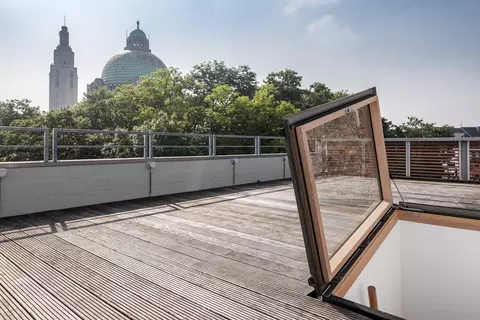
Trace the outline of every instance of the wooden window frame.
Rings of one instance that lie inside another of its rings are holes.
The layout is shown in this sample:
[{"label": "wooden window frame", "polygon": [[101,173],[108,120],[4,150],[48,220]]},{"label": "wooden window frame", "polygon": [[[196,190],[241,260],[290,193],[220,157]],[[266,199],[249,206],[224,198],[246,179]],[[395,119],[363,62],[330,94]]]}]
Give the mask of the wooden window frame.
[{"label": "wooden window frame", "polygon": [[[317,256],[321,270],[322,283],[326,283],[330,282],[379,221],[391,207],[393,202],[383,133],[378,97],[375,95],[341,109],[325,115],[317,119],[298,126],[294,128],[297,141],[298,151],[302,168],[300,171],[303,176],[306,192],[306,200],[308,204],[304,209],[313,223],[313,234],[318,256]],[[307,132],[319,126],[342,116],[349,112],[357,110],[363,107],[368,107],[371,120],[374,144],[378,168],[381,201],[376,207],[360,225],[349,237],[330,259],[329,259],[326,243],[325,233],[323,227],[320,207],[315,182],[312,163],[308,146]]]}]

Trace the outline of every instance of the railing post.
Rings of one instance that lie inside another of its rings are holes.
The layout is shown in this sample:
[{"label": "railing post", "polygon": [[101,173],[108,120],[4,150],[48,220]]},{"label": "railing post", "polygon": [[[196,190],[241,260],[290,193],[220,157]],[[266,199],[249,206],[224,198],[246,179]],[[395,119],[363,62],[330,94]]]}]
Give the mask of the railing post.
[{"label": "railing post", "polygon": [[466,141],[466,180],[471,180],[470,173],[470,141]]},{"label": "railing post", "polygon": [[49,146],[48,148],[49,143],[48,138],[49,138],[48,134],[48,130],[44,131],[44,162],[48,162],[49,160]]},{"label": "railing post", "polygon": [[213,150],[212,139],[213,141],[211,134],[208,138],[208,155],[211,156],[213,155]]},{"label": "railing post", "polygon": [[216,156],[216,137],[217,136],[213,135],[211,137],[211,156]]},{"label": "railing post", "polygon": [[362,140],[362,176],[365,177],[366,175],[366,155],[365,144],[365,140],[362,139],[361,142]]},{"label": "railing post", "polygon": [[52,133],[52,160],[53,162],[57,162],[58,158],[57,134],[57,129],[55,128],[53,128]]},{"label": "railing post", "polygon": [[144,158],[148,158],[149,143],[148,142],[148,135],[146,132],[144,135],[144,139],[143,156]]},{"label": "railing post", "polygon": [[411,143],[410,141],[406,141],[406,177],[410,177],[411,171]]},{"label": "railing post", "polygon": [[256,136],[255,139],[255,155],[260,155],[261,151],[261,149],[260,142],[261,144],[260,136]]},{"label": "railing post", "polygon": [[150,131],[148,134],[148,138],[149,158],[153,158],[154,157],[153,150],[153,135]]},{"label": "railing post", "polygon": [[459,171],[460,175],[459,179],[462,180],[469,180],[469,164],[468,166],[469,158],[469,141],[459,141]]}]

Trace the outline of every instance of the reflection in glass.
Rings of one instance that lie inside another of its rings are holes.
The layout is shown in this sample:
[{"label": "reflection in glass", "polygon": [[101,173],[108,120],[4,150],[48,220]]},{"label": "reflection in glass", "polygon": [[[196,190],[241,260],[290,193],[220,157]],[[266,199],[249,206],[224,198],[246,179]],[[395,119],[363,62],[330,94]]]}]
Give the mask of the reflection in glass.
[{"label": "reflection in glass", "polygon": [[331,258],[342,245],[378,205],[381,201],[381,195],[376,157],[369,108],[365,106],[357,110],[353,110],[331,121],[322,124],[307,132],[309,149],[317,191],[329,258]]}]

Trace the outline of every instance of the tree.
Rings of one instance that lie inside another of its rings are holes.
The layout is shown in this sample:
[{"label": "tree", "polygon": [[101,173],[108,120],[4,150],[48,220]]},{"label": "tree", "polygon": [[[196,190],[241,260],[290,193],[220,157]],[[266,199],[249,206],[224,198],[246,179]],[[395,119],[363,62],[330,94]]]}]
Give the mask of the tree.
[{"label": "tree", "polygon": [[[148,132],[181,132],[236,135],[279,135],[283,124],[282,119],[287,115],[350,95],[344,90],[333,92],[325,83],[313,82],[308,89],[301,89],[302,78],[296,71],[288,69],[268,74],[263,85],[257,86],[256,76],[248,66],[229,67],[223,62],[213,61],[194,66],[190,73],[184,74],[174,68],[159,70],[146,77],[142,77],[137,85],[124,85],[113,91],[103,89],[87,93],[79,103],[69,108],[43,113],[27,100],[7,100],[0,103],[0,120],[2,125],[33,127],[87,129],[103,129]],[[59,134],[59,143],[63,145],[106,146],[87,148],[63,148],[59,150],[61,159],[142,156],[143,135],[79,134]],[[398,126],[385,119],[381,119],[385,137],[432,137],[452,135],[452,128],[448,126],[439,126],[411,116],[406,123]],[[188,148],[182,146],[193,145],[205,145],[209,141],[204,137],[180,137],[156,135],[154,141],[156,155],[191,155],[208,154],[208,148]],[[0,132],[0,143],[14,145],[40,145],[44,142],[40,134],[9,132]],[[42,149],[9,149],[0,149],[0,160],[42,160]],[[236,146],[243,152],[246,144],[251,152],[253,139],[226,139],[223,145]],[[222,153],[235,152],[235,149],[224,148]],[[183,148],[171,148],[180,144]],[[265,139],[261,145],[270,143]],[[130,147],[113,148],[118,145]],[[272,145],[279,142],[272,140]]]},{"label": "tree", "polygon": [[335,100],[340,99],[346,97],[350,95],[348,92],[348,90],[340,90],[338,91],[337,91],[333,93],[333,97],[332,100]]},{"label": "tree", "polygon": [[283,118],[300,110],[291,103],[286,101],[277,101],[275,95],[276,91],[273,85],[265,85],[260,87],[252,101],[252,112],[255,116],[255,122],[251,124],[251,130],[256,135],[260,135],[275,136],[280,134],[283,126]]},{"label": "tree", "polygon": [[407,123],[403,123],[400,127],[405,137],[409,138],[420,137],[426,138],[433,137],[454,137],[454,128],[448,125],[438,126],[434,123],[429,123],[420,118],[414,117],[408,117]]},{"label": "tree", "polygon": [[426,122],[422,119],[415,117],[408,117],[408,121],[398,126],[394,124],[390,121],[385,118],[382,118],[382,123],[384,135],[385,138],[420,138],[443,137],[454,137],[454,128],[448,125],[438,126],[434,123],[430,123]]},{"label": "tree", "polygon": [[323,83],[315,82],[309,86],[309,90],[305,90],[302,96],[303,104],[303,109],[306,109],[321,105],[331,101],[334,99],[334,93]]},{"label": "tree", "polygon": [[302,96],[303,90],[301,89],[301,85],[303,77],[299,75],[296,71],[289,69],[285,69],[285,70],[268,74],[264,82],[266,84],[272,85],[275,89],[275,97],[277,101],[285,101],[291,103],[298,108],[301,109],[302,105]]},{"label": "tree", "polygon": [[404,134],[402,128],[398,126],[393,124],[392,121],[387,120],[387,119],[382,117],[382,124],[384,136],[384,138],[399,138],[404,137]]},{"label": "tree", "polygon": [[36,117],[41,115],[40,108],[37,106],[31,106],[31,101],[26,99],[19,100],[17,99],[13,99],[11,100],[7,100],[3,102],[0,101],[0,126],[10,126],[15,120],[22,119],[27,119]]},{"label": "tree", "polygon": [[204,102],[205,97],[211,93],[212,93],[213,89],[220,85],[227,85],[231,87],[233,91],[238,93],[238,94],[252,98],[255,94],[257,83],[256,74],[246,65],[241,65],[237,67],[227,67],[223,61],[215,61],[202,63],[194,66],[187,77],[189,82],[189,87],[194,96],[196,96],[200,102]]}]

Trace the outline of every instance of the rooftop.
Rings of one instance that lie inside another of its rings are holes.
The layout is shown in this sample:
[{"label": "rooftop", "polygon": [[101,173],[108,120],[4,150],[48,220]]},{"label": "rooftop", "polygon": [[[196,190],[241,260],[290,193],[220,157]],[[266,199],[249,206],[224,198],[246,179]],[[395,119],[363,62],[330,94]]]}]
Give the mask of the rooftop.
[{"label": "rooftop", "polygon": [[[367,319],[359,315],[307,296],[312,289],[306,284],[309,273],[293,190],[290,181],[280,181],[231,187],[77,208],[1,219],[0,263],[2,270],[0,291],[3,316],[15,319],[286,319]],[[446,201],[459,208],[472,209],[479,205],[480,186],[469,184],[397,180],[397,184],[408,202],[440,203]],[[325,226],[333,236],[340,234],[353,216],[336,214],[334,200],[328,206],[333,224]],[[335,189],[336,179],[328,179],[322,182],[323,189]],[[401,200],[395,193],[396,202]]]},{"label": "rooftop", "polygon": [[459,132],[463,131],[465,137],[480,137],[480,127],[476,126],[478,127],[467,127],[455,128],[455,132],[461,133]]}]

